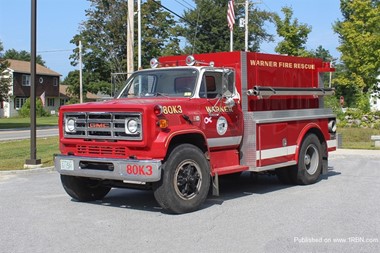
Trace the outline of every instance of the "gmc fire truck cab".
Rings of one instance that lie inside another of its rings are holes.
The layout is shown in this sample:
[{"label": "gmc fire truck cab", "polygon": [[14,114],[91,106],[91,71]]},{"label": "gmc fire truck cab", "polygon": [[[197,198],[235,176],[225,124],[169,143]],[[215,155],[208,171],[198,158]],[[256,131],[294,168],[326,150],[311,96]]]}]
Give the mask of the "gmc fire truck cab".
[{"label": "gmc fire truck cab", "polygon": [[113,187],[152,189],[157,201],[165,211],[173,213],[185,213],[199,209],[212,188],[213,194],[219,195],[219,176],[244,172],[276,174],[281,182],[297,184],[314,184],[328,168],[328,152],[336,149],[336,119],[331,110],[323,108],[323,96],[333,94],[333,89],[324,88],[322,73],[335,71],[329,64],[320,59],[295,57],[247,52],[223,52],[188,56],[169,56],[150,61],[153,68],[134,72],[114,100],[61,106],[59,116],[59,137],[61,154],[55,156],[55,168],[60,173],[64,190],[74,199],[80,201],[102,200]]}]

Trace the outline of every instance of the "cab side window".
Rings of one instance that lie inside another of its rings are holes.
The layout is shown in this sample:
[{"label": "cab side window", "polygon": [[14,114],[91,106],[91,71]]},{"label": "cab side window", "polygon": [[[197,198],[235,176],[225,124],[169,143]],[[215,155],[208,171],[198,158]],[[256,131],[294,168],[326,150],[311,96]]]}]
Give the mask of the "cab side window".
[{"label": "cab side window", "polygon": [[218,94],[221,94],[221,89],[222,81],[221,83],[222,77],[222,73],[212,72],[206,72],[202,79],[201,87],[200,88],[200,92],[199,96],[202,98],[213,98],[217,97]]}]

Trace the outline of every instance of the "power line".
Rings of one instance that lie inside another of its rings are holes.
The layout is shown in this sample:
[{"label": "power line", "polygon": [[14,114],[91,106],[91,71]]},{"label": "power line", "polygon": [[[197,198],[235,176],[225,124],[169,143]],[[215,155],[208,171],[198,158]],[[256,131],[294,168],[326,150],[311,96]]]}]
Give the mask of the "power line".
[{"label": "power line", "polygon": [[[184,3],[181,3],[177,0],[175,0],[175,1],[184,7],[188,9],[189,9],[193,10],[195,7],[191,5],[191,4],[184,0],[180,0]],[[186,5],[188,6],[185,6]]]},{"label": "power line", "polygon": [[166,10],[174,15],[179,18],[185,21],[193,26],[194,26],[196,25],[186,19],[180,15],[164,6],[160,3],[154,0],[151,0],[155,3]]},{"label": "power line", "polygon": [[60,50],[53,50],[39,51],[36,53],[49,53],[62,52],[66,52],[74,50],[72,49],[62,49]]}]

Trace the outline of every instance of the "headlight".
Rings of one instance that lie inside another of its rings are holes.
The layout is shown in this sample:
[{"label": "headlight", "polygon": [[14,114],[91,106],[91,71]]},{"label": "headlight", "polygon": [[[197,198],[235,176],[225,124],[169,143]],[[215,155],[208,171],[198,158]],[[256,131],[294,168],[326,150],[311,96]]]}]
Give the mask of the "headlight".
[{"label": "headlight", "polygon": [[139,122],[135,119],[127,119],[126,121],[125,128],[125,132],[128,134],[138,134],[138,133],[140,126]]},{"label": "headlight", "polygon": [[66,119],[65,127],[65,131],[69,133],[73,133],[76,132],[75,125],[75,119],[73,118],[70,118]]}]

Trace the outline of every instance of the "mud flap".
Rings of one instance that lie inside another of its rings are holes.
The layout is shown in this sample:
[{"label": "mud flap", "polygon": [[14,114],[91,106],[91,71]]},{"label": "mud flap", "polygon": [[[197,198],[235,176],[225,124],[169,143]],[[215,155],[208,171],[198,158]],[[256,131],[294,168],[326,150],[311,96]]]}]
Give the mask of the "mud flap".
[{"label": "mud flap", "polygon": [[215,174],[212,181],[212,195],[215,196],[219,196],[219,184],[218,173],[215,173]]}]

